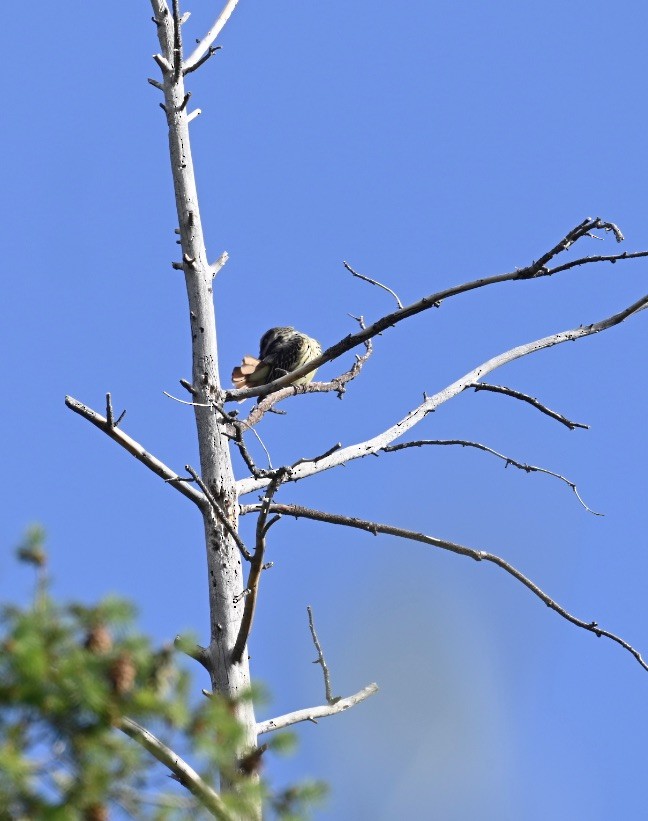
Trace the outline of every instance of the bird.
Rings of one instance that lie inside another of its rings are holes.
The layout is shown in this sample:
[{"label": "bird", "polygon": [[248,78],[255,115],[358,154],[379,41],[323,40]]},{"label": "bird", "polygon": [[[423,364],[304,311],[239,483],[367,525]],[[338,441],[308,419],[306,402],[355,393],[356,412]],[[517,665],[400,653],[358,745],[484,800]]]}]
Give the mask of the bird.
[{"label": "bird", "polygon": [[[235,388],[252,388],[267,384],[292,371],[320,355],[322,351],[320,342],[291,326],[273,327],[264,333],[260,341],[258,359],[250,355],[245,355],[241,364],[233,369],[232,381]],[[316,371],[315,370],[292,381],[291,385],[305,385],[311,382]]]}]

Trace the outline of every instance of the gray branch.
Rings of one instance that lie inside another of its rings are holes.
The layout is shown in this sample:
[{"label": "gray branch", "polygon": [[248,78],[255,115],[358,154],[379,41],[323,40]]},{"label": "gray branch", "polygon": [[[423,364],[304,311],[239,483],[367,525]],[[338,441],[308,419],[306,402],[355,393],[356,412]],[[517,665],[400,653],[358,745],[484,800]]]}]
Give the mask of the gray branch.
[{"label": "gray branch", "polygon": [[372,683],[354,695],[345,698],[341,698],[333,704],[328,704],[295,711],[275,718],[257,723],[257,731],[258,735],[269,732],[280,730],[300,722],[307,721],[317,724],[317,719],[340,713],[345,711],[375,694],[378,690],[378,684]]},{"label": "gray branch", "polygon": [[[299,505],[274,503],[270,505],[271,512],[300,518],[304,518],[359,529],[374,535],[385,534],[433,546],[480,561],[490,562],[499,567],[519,581],[547,606],[569,622],[599,637],[606,637],[618,644],[631,653],[643,668],[648,671],[648,664],[634,647],[617,635],[601,628],[596,621],[588,622],[575,617],[544,592],[538,585],[502,558],[489,552],[472,548],[446,540],[402,528],[361,519],[307,508]],[[255,512],[259,509],[258,505],[241,505],[241,515]]]},{"label": "gray branch", "polygon": [[585,429],[589,429],[589,425],[572,421],[563,415],[557,412],[552,410],[543,404],[537,399],[521,392],[507,387],[490,384],[481,382],[473,384],[466,387],[472,388],[476,391],[486,391],[503,394],[517,399],[529,404],[550,417],[560,422],[571,430],[578,428]]},{"label": "gray branch", "polygon": [[219,794],[209,786],[191,766],[153,734],[133,720],[127,717],[122,717],[118,722],[118,728],[134,740],[149,752],[159,761],[170,770],[174,777],[195,796],[198,801],[217,818],[223,821],[236,821],[235,815],[228,810]]},{"label": "gray branch", "polygon": [[[204,509],[207,499],[198,491],[189,485],[175,472],[149,452],[141,445],[117,427],[116,423],[104,417],[70,396],[65,396],[65,404],[73,411],[89,421],[121,446],[158,476],[196,504],[199,508]],[[108,415],[112,416],[112,407],[108,401]]]},{"label": "gray branch", "polygon": [[540,467],[520,462],[497,451],[481,443],[472,441],[455,439],[451,440],[418,440],[384,447],[382,452],[393,452],[413,447],[430,446],[460,446],[478,449],[495,456],[505,462],[505,468],[510,465],[528,473],[535,472],[544,474],[558,479],[571,488],[581,505],[589,512],[597,516],[605,515],[592,510],[583,500],[575,483],[559,473]]}]

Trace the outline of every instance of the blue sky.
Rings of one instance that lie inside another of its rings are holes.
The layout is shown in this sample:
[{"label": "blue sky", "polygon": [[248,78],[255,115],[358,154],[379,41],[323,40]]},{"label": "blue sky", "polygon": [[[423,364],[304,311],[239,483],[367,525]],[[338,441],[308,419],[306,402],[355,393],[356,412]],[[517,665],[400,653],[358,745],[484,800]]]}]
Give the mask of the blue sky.
[{"label": "blue sky", "polygon": [[[191,78],[192,103],[204,111],[191,128],[209,256],[231,255],[214,288],[223,375],[275,324],[294,324],[330,345],[354,327],[346,312],[373,319],[393,308],[388,295],[348,276],[341,261],[392,286],[406,303],[445,286],[529,264],[588,214],[619,223],[629,251],[648,248],[645,147],[646,7],[644,3],[513,2],[307,3],[242,0],[220,40],[224,49]],[[162,395],[190,375],[187,311],[182,275],[173,269],[175,213],[159,93],[147,84],[157,43],[147,1],[136,4],[14,4],[4,15],[10,52],[2,133],[5,269],[2,333],[5,379],[2,432],[4,517],[0,580],[1,599],[25,599],[31,580],[12,560],[12,548],[31,520],[47,526],[58,595],[92,601],[111,591],[136,599],[144,628],[163,641],[186,629],[207,638],[207,603],[200,521],[190,504],[62,404],[67,393],[100,410],[108,389],[129,433],[174,468],[197,462],[192,412]],[[275,527],[251,647],[253,672],[274,695],[261,717],[322,702],[321,686],[304,610],[311,603],[338,693],[348,694],[375,680],[382,692],[350,713],[299,729],[300,753],[269,768],[279,783],[307,775],[328,779],[333,792],[319,819],[433,817],[442,821],[643,818],[647,673],[622,649],[568,625],[498,569],[387,538],[291,520]],[[495,374],[492,380],[530,393],[592,429],[572,432],[511,399],[482,393],[457,397],[419,425],[417,436],[476,439],[516,458],[566,474],[604,519],[589,515],[565,486],[549,477],[522,474],[482,453],[444,449],[382,455],[283,489],[280,499],[410,527],[502,554],[580,618],[594,619],[648,653],[646,517],[646,382],[642,373],[648,316],[640,315],[609,332],[524,359]],[[287,404],[288,416],[266,418],[260,431],[278,465],[374,434],[478,363],[516,344],[611,315],[645,293],[648,262],[578,269],[549,280],[506,284],[456,298],[381,335],[372,359],[341,403],[332,395],[302,397]],[[200,37],[219,6],[196,0],[184,37]],[[581,254],[619,251],[610,237],[581,243]]]}]

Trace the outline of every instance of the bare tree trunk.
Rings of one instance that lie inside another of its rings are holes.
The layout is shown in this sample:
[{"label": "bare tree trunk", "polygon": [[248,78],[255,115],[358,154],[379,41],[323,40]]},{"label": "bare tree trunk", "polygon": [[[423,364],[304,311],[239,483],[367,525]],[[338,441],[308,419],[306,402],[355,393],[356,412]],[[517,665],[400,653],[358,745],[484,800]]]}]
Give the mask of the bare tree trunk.
[{"label": "bare tree trunk", "polygon": [[[222,390],[218,372],[216,327],[212,288],[214,267],[208,262],[203,234],[191,151],[186,93],[184,84],[180,36],[163,0],[152,0],[163,57],[162,61],[164,104],[169,130],[169,147],[188,300],[192,342],[192,377],[202,479],[235,529],[237,525],[237,498],[228,440],[213,405],[222,403]],[[239,549],[211,507],[205,506],[203,510],[208,573],[211,632],[210,644],[199,657],[209,671],[214,691],[234,699],[236,716],[245,729],[243,754],[256,747],[256,725],[253,706],[249,699],[239,699],[250,686],[249,667],[246,651],[239,662],[232,662],[232,652],[238,636],[242,611],[243,576]]]}]

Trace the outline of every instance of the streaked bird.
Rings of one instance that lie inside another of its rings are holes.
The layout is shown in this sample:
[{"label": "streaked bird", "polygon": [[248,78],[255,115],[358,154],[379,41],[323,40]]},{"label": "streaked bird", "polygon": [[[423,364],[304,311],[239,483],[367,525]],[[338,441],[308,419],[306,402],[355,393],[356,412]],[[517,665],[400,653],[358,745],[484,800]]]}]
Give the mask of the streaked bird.
[{"label": "streaked bird", "polygon": [[[236,389],[256,387],[267,384],[296,369],[322,353],[321,345],[314,339],[292,327],[275,327],[265,332],[261,339],[258,359],[250,355],[244,356],[241,365],[235,367],[232,373],[232,381]],[[315,370],[294,380],[291,384],[298,385],[308,384],[315,376]]]}]

